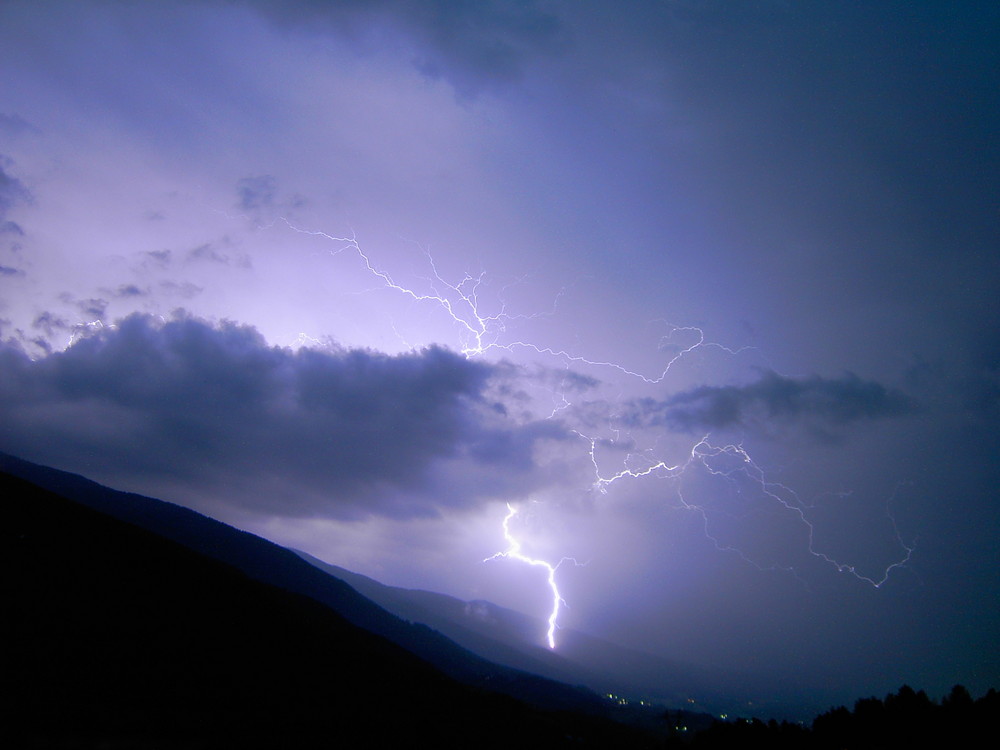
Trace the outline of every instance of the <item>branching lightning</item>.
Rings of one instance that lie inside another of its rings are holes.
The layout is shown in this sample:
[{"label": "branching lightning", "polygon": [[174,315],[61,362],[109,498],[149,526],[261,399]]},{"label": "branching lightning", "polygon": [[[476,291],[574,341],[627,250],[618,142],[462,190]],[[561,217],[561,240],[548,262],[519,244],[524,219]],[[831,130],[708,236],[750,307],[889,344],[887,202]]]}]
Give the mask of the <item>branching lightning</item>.
[{"label": "branching lightning", "polygon": [[[904,541],[890,507],[903,483],[898,484],[886,506],[887,516],[892,526],[896,541],[904,553],[901,558],[888,565],[878,578],[859,573],[855,566],[841,562],[815,547],[814,541],[815,529],[806,512],[807,506],[794,490],[781,483],[770,481],[741,444],[715,445],[709,441],[709,435],[703,436],[692,448],[684,461],[672,465],[662,460],[649,462],[643,468],[633,469],[628,466],[630,456],[621,470],[609,476],[602,476],[597,459],[597,440],[580,435],[590,442],[590,456],[595,472],[595,489],[604,494],[609,486],[623,479],[637,479],[649,476],[676,479],[695,464],[713,476],[735,483],[737,474],[750,480],[766,498],[794,515],[807,531],[809,554],[875,588],[880,588],[888,579],[893,570],[907,564],[916,547]],[[679,502],[684,509],[698,514],[701,518],[705,534],[718,550],[736,554],[745,561],[761,570],[778,568],[794,574],[794,569],[778,566],[762,566],[734,546],[722,544],[710,531],[708,510],[703,506],[690,502],[678,491]],[[713,466],[712,459],[723,457],[737,460],[737,468],[721,469]]]},{"label": "branching lightning", "polygon": [[[431,255],[425,250],[432,277],[428,279],[431,292],[421,293],[397,283],[388,272],[382,270],[362,248],[355,236],[337,237],[321,231],[303,229],[282,218],[292,231],[330,241],[338,245],[330,254],[353,253],[359,258],[368,272],[389,288],[420,303],[434,304],[444,311],[460,330],[462,355],[476,358],[494,349],[510,352],[521,349],[560,360],[564,366],[581,365],[612,370],[650,386],[662,383],[676,364],[700,348],[714,348],[734,356],[751,347],[732,349],[707,340],[702,329],[697,327],[668,325],[668,332],[661,340],[661,345],[674,342],[676,336],[690,336],[690,342],[677,348],[658,372],[644,374],[614,361],[589,358],[566,350],[524,341],[503,341],[508,323],[516,319],[524,320],[552,314],[559,299],[557,295],[552,311],[529,316],[509,314],[501,298],[497,312],[488,314],[481,309],[479,294],[486,277],[485,272],[475,276],[467,274],[455,284],[442,278]],[[809,505],[787,486],[770,481],[742,444],[713,444],[708,434],[696,441],[683,461],[673,463],[630,452],[615,472],[603,473],[597,457],[598,438],[573,431],[588,447],[594,474],[593,489],[604,495],[610,486],[622,481],[653,477],[675,480],[680,507],[700,516],[705,535],[719,550],[734,554],[761,570],[779,569],[797,575],[791,567],[762,565],[733,545],[725,544],[712,534],[709,509],[684,498],[679,483],[684,473],[697,466],[713,476],[733,483],[742,480],[751,482],[764,498],[782,512],[789,513],[804,527],[808,540],[808,553],[839,571],[876,588],[884,585],[893,571],[909,562],[915,546],[904,542],[891,511],[896,492],[885,505],[902,555],[878,575],[868,575],[818,549],[814,542],[814,526],[809,516]],[[553,649],[560,606],[565,603],[559,593],[555,578],[556,571],[566,558],[555,564],[525,555],[518,540],[511,534],[510,523],[519,511],[508,503],[508,512],[503,522],[503,532],[509,548],[486,559],[512,558],[546,570],[553,603],[548,622],[548,644]],[[559,393],[560,403],[552,410],[551,417],[572,406],[565,393]],[[722,462],[729,462],[724,469],[718,465]]]},{"label": "branching lightning", "polygon": [[483,563],[500,558],[508,558],[518,560],[532,566],[543,568],[547,573],[547,581],[552,593],[552,608],[548,619],[547,642],[550,649],[555,649],[555,634],[560,607],[566,603],[560,594],[556,580],[556,572],[563,563],[568,561],[577,564],[574,559],[564,557],[554,565],[544,560],[529,557],[522,552],[521,543],[513,535],[510,530],[510,522],[518,513],[518,509],[507,502],[508,512],[503,521],[502,525],[504,537],[508,545],[507,549],[484,559]]},{"label": "branching lightning", "polygon": [[[498,345],[497,338],[504,330],[506,321],[510,319],[502,304],[499,312],[492,315],[481,314],[478,296],[479,289],[485,278],[485,272],[473,277],[467,273],[462,280],[455,284],[445,281],[439,274],[432,256],[425,251],[433,275],[431,293],[419,293],[396,283],[390,275],[376,266],[354,237],[336,237],[321,231],[301,229],[285,219],[281,219],[289,228],[298,233],[323,238],[337,244],[338,248],[332,251],[333,256],[350,250],[361,259],[368,272],[384,282],[385,286],[418,302],[429,302],[439,305],[461,329],[463,341],[461,352],[466,357],[481,355]],[[437,291],[437,284],[446,289],[442,294]]]},{"label": "branching lightning", "polygon": [[318,230],[309,230],[298,227],[283,217],[283,222],[295,232],[328,240],[339,246],[330,253],[335,256],[347,251],[357,255],[371,274],[384,282],[385,286],[418,302],[428,302],[438,305],[462,331],[461,353],[467,357],[480,356],[493,349],[508,351],[525,349],[570,363],[611,369],[649,384],[661,383],[675,364],[699,348],[716,348],[735,355],[751,347],[744,347],[734,350],[706,340],[703,329],[693,326],[677,326],[668,323],[668,333],[661,338],[661,342],[681,333],[690,333],[695,340],[672,356],[658,374],[642,374],[613,361],[595,360],[563,350],[519,340],[503,343],[499,339],[505,331],[507,323],[516,319],[532,319],[552,312],[529,315],[512,315],[507,312],[505,304],[501,298],[499,311],[489,315],[480,309],[479,290],[486,277],[485,272],[475,276],[467,274],[457,283],[448,282],[440,276],[433,258],[428,251],[424,251],[432,272],[431,293],[420,293],[396,283],[390,275],[376,266],[354,236],[337,237]]}]

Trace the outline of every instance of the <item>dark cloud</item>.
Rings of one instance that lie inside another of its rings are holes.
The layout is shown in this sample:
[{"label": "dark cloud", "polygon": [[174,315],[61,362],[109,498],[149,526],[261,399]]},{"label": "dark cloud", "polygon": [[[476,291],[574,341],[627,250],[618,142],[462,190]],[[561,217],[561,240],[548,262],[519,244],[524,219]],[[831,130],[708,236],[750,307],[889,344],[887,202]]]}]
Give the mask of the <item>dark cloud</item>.
[{"label": "dark cloud", "polygon": [[219,250],[215,243],[204,243],[189,251],[186,256],[186,261],[204,261],[243,268],[250,268],[252,264],[248,256],[242,254],[230,255]]},{"label": "dark cloud", "polygon": [[19,179],[11,175],[6,171],[10,165],[10,160],[0,153],[0,223],[5,227],[5,231],[11,231],[15,233],[22,233],[19,226],[15,223],[6,221],[7,213],[16,205],[31,201],[31,194]]},{"label": "dark cloud", "polygon": [[739,386],[703,386],[677,394],[664,401],[644,400],[635,403],[631,421],[644,424],[665,424],[680,430],[710,430],[730,428],[750,428],[768,431],[773,427],[794,424],[804,425],[816,435],[828,438],[833,437],[832,431],[854,422],[899,416],[913,412],[916,408],[915,402],[903,393],[849,373],[837,379],[830,379],[814,376],[803,378],[787,377],[771,371],[762,374],[756,382]]},{"label": "dark cloud", "polygon": [[549,385],[560,393],[570,393],[579,394],[598,387],[601,383],[597,378],[565,368],[544,368],[537,365],[533,368],[534,378]]},{"label": "dark cloud", "polygon": [[37,315],[32,322],[32,327],[44,331],[48,337],[52,337],[58,332],[64,332],[70,330],[72,326],[69,322],[48,310]]},{"label": "dark cloud", "polygon": [[329,29],[358,41],[383,24],[399,30],[415,42],[413,65],[425,75],[445,80],[462,96],[473,96],[482,91],[519,80],[529,59],[558,48],[562,44],[560,23],[554,15],[546,11],[543,4],[534,0],[429,0],[417,3],[395,0],[300,0],[290,2],[272,0],[252,0],[248,2],[274,23],[310,29]]},{"label": "dark cloud", "polygon": [[438,3],[409,5],[410,11],[405,18],[418,38],[428,44],[426,51],[415,60],[416,67],[426,75],[446,79],[461,95],[471,95],[483,88],[516,81],[521,77],[526,61],[533,56],[552,49],[557,44],[559,26],[555,17],[541,10],[537,4],[528,2],[477,2],[470,0],[456,2],[444,0]]},{"label": "dark cloud", "polygon": [[188,263],[200,263],[205,262],[247,269],[252,266],[252,261],[245,253],[228,250],[234,244],[229,238],[225,236],[215,241],[204,242],[185,252],[176,254],[169,248],[141,252],[140,266],[144,269],[167,269],[174,265],[174,260],[176,256]]},{"label": "dark cloud", "polygon": [[190,299],[197,296],[203,292],[203,288],[191,282],[177,282],[168,280],[159,283],[159,287],[161,291],[169,295],[175,295],[186,299]]},{"label": "dark cloud", "polygon": [[[435,514],[441,507],[470,505],[491,492],[511,491],[533,474],[533,446],[540,440],[564,436],[556,422],[513,425],[482,399],[493,369],[437,347],[396,357],[363,350],[292,350],[269,347],[254,328],[228,323],[215,325],[183,316],[163,324],[148,316],[133,315],[114,327],[91,332],[64,351],[33,361],[12,346],[0,351],[0,448],[58,465],[130,476],[134,481],[204,491],[235,506],[279,514],[349,517],[377,514],[404,517]],[[38,319],[36,326],[62,328],[65,322]]]},{"label": "dark cloud", "polygon": [[267,209],[274,206],[277,189],[277,179],[270,175],[260,175],[262,176],[247,177],[240,179],[237,185],[238,207],[245,212],[256,214],[263,209]]},{"label": "dark cloud", "polygon": [[58,299],[62,302],[75,308],[83,315],[91,319],[103,317],[109,304],[107,300],[100,298],[76,298],[69,290],[58,294]]},{"label": "dark cloud", "polygon": [[[494,365],[493,394],[497,399],[492,407],[500,414],[515,413],[523,420],[529,420],[545,416],[546,409],[549,414],[568,405],[567,397],[572,396],[577,398],[582,394],[597,387],[601,384],[596,378],[562,367],[548,367],[535,363],[527,367],[517,365],[509,361],[499,361]],[[536,413],[540,407],[543,413]],[[541,398],[536,404],[536,396]]]},{"label": "dark cloud", "polygon": [[151,263],[159,267],[164,268],[170,264],[172,255],[171,249],[162,249],[161,250],[147,251],[143,253],[143,256]]},{"label": "dark cloud", "polygon": [[0,134],[10,137],[17,136],[30,132],[35,133],[39,132],[38,128],[17,114],[12,114],[0,113]]},{"label": "dark cloud", "polygon": [[186,256],[188,260],[203,260],[227,264],[229,258],[216,250],[211,243],[204,243],[189,251]]},{"label": "dark cloud", "polygon": [[100,298],[90,298],[86,299],[77,300],[75,304],[82,314],[90,318],[102,318],[105,314],[108,305],[108,301]]},{"label": "dark cloud", "polygon": [[3,265],[0,265],[0,276],[22,276],[25,274],[23,270]]},{"label": "dark cloud", "polygon": [[128,298],[144,296],[148,295],[148,291],[141,288],[134,284],[121,284],[112,293],[115,297],[122,298]]},{"label": "dark cloud", "polygon": [[254,221],[263,224],[272,222],[279,216],[289,216],[309,202],[303,195],[296,194],[279,198],[278,180],[272,175],[259,175],[241,178],[237,184],[237,208]]}]

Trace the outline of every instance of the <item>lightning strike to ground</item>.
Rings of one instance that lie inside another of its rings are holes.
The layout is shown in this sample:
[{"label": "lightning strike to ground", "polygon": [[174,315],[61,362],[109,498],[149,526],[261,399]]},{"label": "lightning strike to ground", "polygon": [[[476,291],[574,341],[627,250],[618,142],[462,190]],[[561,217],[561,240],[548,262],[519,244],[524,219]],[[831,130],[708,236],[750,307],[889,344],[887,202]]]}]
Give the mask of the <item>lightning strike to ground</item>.
[{"label": "lightning strike to ground", "polygon": [[557,570],[563,563],[569,561],[577,564],[572,558],[563,558],[554,565],[544,560],[530,557],[524,554],[521,549],[521,543],[512,534],[510,530],[510,522],[518,513],[518,509],[507,502],[508,512],[502,523],[504,537],[508,545],[507,549],[484,559],[483,563],[500,558],[514,559],[535,567],[542,567],[547,573],[547,581],[552,593],[552,608],[548,618],[547,641],[550,650],[555,648],[555,634],[560,608],[565,602],[559,592],[555,576]]}]

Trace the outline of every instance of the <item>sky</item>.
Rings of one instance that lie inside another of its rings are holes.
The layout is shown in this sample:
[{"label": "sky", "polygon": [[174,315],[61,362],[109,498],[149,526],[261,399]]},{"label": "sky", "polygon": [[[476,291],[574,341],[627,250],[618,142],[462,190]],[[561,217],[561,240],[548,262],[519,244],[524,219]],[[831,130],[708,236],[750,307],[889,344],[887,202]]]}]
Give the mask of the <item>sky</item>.
[{"label": "sky", "polygon": [[484,0],[21,1],[3,0],[0,20],[0,450],[193,508],[384,582],[495,602],[545,619],[553,603],[543,568],[505,557],[504,517],[522,555],[551,563],[564,602],[558,624],[668,657],[744,673],[754,690],[845,702],[911,685],[938,697],[959,682],[976,694],[1000,685],[1000,501],[1000,145],[1000,10],[987,3]]}]

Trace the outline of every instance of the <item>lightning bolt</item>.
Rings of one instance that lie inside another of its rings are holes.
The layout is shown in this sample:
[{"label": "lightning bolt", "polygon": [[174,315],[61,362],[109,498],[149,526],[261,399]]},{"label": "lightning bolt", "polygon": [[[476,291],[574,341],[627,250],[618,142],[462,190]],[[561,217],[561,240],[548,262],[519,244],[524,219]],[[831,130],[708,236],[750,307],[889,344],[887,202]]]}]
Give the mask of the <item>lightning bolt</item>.
[{"label": "lightning bolt", "polygon": [[[875,588],[881,588],[894,570],[908,563],[915,549],[915,544],[907,544],[903,538],[891,509],[898,493],[907,482],[898,483],[886,504],[886,514],[891,524],[896,541],[902,551],[902,556],[887,566],[880,576],[869,576],[859,572],[855,566],[840,561],[815,547],[815,527],[807,513],[808,506],[795,491],[781,483],[768,480],[763,470],[741,444],[714,445],[707,434],[694,444],[684,461],[674,464],[663,461],[647,461],[646,466],[636,469],[630,468],[629,463],[635,460],[635,454],[629,454],[622,469],[608,476],[602,475],[596,454],[598,439],[575,433],[590,443],[589,453],[595,474],[594,488],[602,494],[606,494],[610,485],[625,479],[638,479],[649,476],[671,479],[678,479],[693,466],[697,465],[711,475],[725,480],[735,485],[739,478],[745,478],[758,488],[767,500],[793,515],[806,530],[808,541],[807,550],[809,554]],[[778,569],[795,574],[795,569],[782,566],[762,566],[734,546],[724,544],[710,532],[710,512],[705,506],[689,502],[678,489],[678,496],[681,507],[700,516],[705,535],[719,551],[733,553],[760,570]],[[717,468],[711,461],[720,458],[734,459],[737,467],[729,469]]]},{"label": "lightning bolt", "polygon": [[[499,312],[490,315],[480,312],[479,290],[486,277],[484,272],[475,277],[467,273],[458,283],[451,283],[442,278],[430,253],[424,250],[433,276],[430,293],[420,293],[396,283],[390,275],[376,266],[354,236],[337,237],[322,231],[303,229],[282,218],[283,222],[292,230],[301,234],[322,238],[339,245],[331,254],[335,256],[347,251],[352,252],[361,260],[368,272],[383,282],[385,286],[420,303],[430,302],[440,306],[458,326],[462,333],[462,354],[467,357],[481,355],[497,345],[497,339],[505,329],[505,322],[513,317],[507,314],[503,302]],[[438,291],[439,285],[444,291]]]},{"label": "lightning bolt", "polygon": [[[670,345],[677,349],[658,372],[643,373],[611,360],[593,359],[565,350],[524,341],[502,341],[509,322],[554,314],[563,290],[555,298],[551,311],[527,315],[510,315],[500,293],[498,310],[489,314],[482,309],[479,295],[487,274],[466,274],[457,282],[448,282],[439,273],[433,257],[424,249],[430,269],[429,292],[419,292],[397,283],[389,273],[381,269],[359,243],[355,235],[339,237],[321,231],[304,229],[281,217],[286,227],[300,234],[321,238],[336,244],[331,254],[336,256],[346,252],[356,255],[370,274],[391,289],[419,303],[437,304],[460,330],[461,353],[468,358],[481,356],[494,349],[505,351],[524,350],[561,360],[564,366],[583,365],[611,370],[650,386],[662,383],[676,364],[700,348],[714,348],[734,356],[753,347],[732,349],[706,339],[703,329],[693,326],[678,326],[663,321],[668,331],[660,340],[661,351]],[[763,469],[755,462],[742,444],[715,445],[707,434],[693,444],[684,460],[674,463],[630,452],[621,463],[621,468],[609,474],[602,473],[597,456],[598,438],[575,432],[588,446],[594,473],[593,489],[604,495],[615,482],[653,477],[679,481],[685,472],[696,466],[736,486],[740,480],[751,482],[767,502],[796,518],[807,532],[807,553],[861,582],[880,589],[894,570],[908,563],[916,547],[904,541],[891,510],[899,485],[886,503],[886,511],[902,554],[878,575],[867,575],[817,548],[814,539],[814,525],[808,514],[809,506],[789,487],[768,479]],[[548,622],[548,642],[551,649],[555,647],[554,635],[562,599],[554,575],[566,558],[555,564],[526,556],[510,531],[510,523],[519,511],[508,503],[508,512],[503,522],[503,532],[509,548],[486,559],[511,558],[546,570],[553,603]],[[765,567],[734,546],[721,542],[711,531],[711,509],[685,499],[678,486],[680,508],[699,515],[705,535],[719,551],[732,553],[761,570],[782,570],[799,577],[793,568],[774,565]],[[560,393],[550,417],[572,406],[564,393]],[[718,464],[728,462],[735,467],[722,469]],[[677,343],[686,336],[688,343]]]},{"label": "lightning bolt", "polygon": [[566,603],[559,592],[556,580],[556,572],[563,563],[568,561],[578,564],[573,558],[564,557],[554,565],[544,560],[533,558],[524,554],[521,549],[521,544],[512,534],[510,530],[510,522],[518,513],[518,509],[507,502],[508,513],[502,521],[503,535],[508,545],[507,549],[484,559],[484,563],[500,558],[507,558],[514,559],[535,567],[542,567],[547,573],[547,581],[552,594],[552,608],[548,618],[547,641],[550,650],[555,648],[555,635],[560,607]]}]

